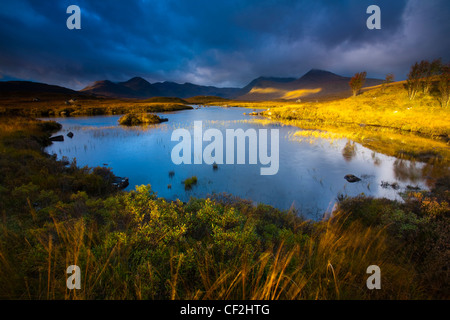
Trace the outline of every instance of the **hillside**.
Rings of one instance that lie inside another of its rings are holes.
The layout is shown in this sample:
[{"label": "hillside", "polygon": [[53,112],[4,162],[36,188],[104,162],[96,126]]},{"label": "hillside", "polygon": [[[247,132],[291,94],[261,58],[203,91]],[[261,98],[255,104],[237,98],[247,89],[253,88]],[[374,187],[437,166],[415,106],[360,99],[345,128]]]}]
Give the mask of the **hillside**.
[{"label": "hillside", "polygon": [[85,88],[79,91],[81,92],[88,93],[100,96],[108,97],[113,98],[136,98],[136,93],[131,89],[123,85],[107,80],[100,80],[102,81],[97,81]]},{"label": "hillside", "polygon": [[[68,99],[75,97],[92,96],[117,99],[145,99],[157,97],[175,97],[183,99],[201,96],[213,96],[226,99],[253,101],[276,100],[317,100],[327,100],[339,98],[345,98],[351,95],[349,84],[350,78],[341,76],[328,71],[313,69],[299,78],[258,77],[242,88],[223,88],[185,83],[181,84],[170,81],[151,83],[141,77],[135,77],[123,82],[115,82],[108,80],[96,81],[90,85],[78,91],[58,86],[26,81],[8,81],[0,82],[0,98],[18,97],[23,98],[35,98],[56,95],[64,96]],[[381,84],[382,80],[368,78],[364,87],[369,87]]]},{"label": "hillside", "polygon": [[31,97],[38,97],[44,95],[79,95],[79,92],[64,87],[35,82],[27,81],[0,81],[0,98],[13,98],[18,97],[22,98]]},{"label": "hillside", "polygon": [[[328,71],[312,69],[300,78],[260,77],[253,80],[242,88],[220,88],[212,86],[205,86],[188,83],[181,84],[170,81],[151,83],[140,77],[136,77],[124,82],[113,82],[108,80],[98,81],[81,90],[81,92],[93,94],[106,97],[119,98],[132,98],[143,99],[153,97],[169,97],[188,98],[196,96],[216,96],[222,98],[253,101],[270,100],[285,100],[310,99],[308,100],[343,98],[350,96],[351,92],[349,85],[350,77],[341,76]],[[367,78],[364,87],[376,86],[382,83],[383,80]]]},{"label": "hillside", "polygon": [[[344,98],[351,95],[351,91],[349,85],[350,77],[344,77],[328,71],[312,69],[300,78],[289,81],[281,81],[277,79],[270,78],[257,81],[251,86],[246,86],[247,90],[242,92],[241,96],[236,98],[240,100],[270,100],[283,99],[287,100],[304,99],[313,100],[317,99]],[[368,87],[381,84],[383,80],[367,78],[364,87]]]}]

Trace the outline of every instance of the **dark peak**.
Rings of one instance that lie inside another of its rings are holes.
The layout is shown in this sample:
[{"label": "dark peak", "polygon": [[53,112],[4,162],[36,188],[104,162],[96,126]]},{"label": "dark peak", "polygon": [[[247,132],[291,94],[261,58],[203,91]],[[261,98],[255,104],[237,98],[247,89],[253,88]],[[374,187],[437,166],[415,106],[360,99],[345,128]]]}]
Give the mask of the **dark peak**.
[{"label": "dark peak", "polygon": [[108,86],[115,86],[117,85],[113,82],[109,80],[99,80],[92,83],[80,91],[86,90],[90,90],[89,89],[101,87]]},{"label": "dark peak", "polygon": [[268,82],[285,83],[292,82],[296,80],[296,78],[291,78],[273,77],[269,77],[261,76],[253,80],[243,88],[242,89],[242,90],[247,91],[251,90],[252,87],[263,85],[263,83]]},{"label": "dark peak", "polygon": [[285,82],[290,82],[295,80],[295,78],[287,77],[271,77],[261,76],[254,80],[259,81],[265,81],[280,82],[284,83]]},{"label": "dark peak", "polygon": [[336,75],[333,73],[325,70],[317,69],[311,69],[311,70],[307,72],[304,76],[319,75]]},{"label": "dark peak", "polygon": [[93,85],[98,84],[114,84],[112,81],[108,80],[97,80],[99,81],[95,81],[93,84]]},{"label": "dark peak", "polygon": [[149,83],[149,82],[141,77],[134,77],[128,80],[129,81],[121,82],[123,84],[137,84],[142,83],[146,84]]},{"label": "dark peak", "polygon": [[338,75],[328,71],[319,69],[312,69],[309,71],[300,78],[301,79],[313,79],[315,80],[319,79],[336,78],[342,78],[342,77]]},{"label": "dark peak", "polygon": [[148,81],[144,79],[144,78],[136,76],[137,77],[134,77],[129,80],[128,81],[128,82],[135,81],[143,81],[147,82]]}]

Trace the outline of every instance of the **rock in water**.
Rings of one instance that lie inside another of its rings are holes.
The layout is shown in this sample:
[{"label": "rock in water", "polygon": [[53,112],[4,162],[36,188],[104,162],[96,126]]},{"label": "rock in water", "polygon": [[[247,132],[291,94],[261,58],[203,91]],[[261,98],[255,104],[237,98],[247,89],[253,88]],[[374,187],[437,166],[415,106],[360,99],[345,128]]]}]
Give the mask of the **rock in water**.
[{"label": "rock in water", "polygon": [[348,174],[343,177],[349,182],[352,183],[360,181],[361,179],[351,174]]},{"label": "rock in water", "polygon": [[74,134],[71,132],[70,132],[66,135],[70,138],[73,138]]},{"label": "rock in water", "polygon": [[50,136],[50,140],[53,141],[64,141],[64,136],[60,135],[57,136],[51,137]]},{"label": "rock in water", "polygon": [[113,180],[113,186],[118,187],[116,188],[122,189],[126,188],[129,184],[129,179],[126,177],[119,177],[115,176]]}]

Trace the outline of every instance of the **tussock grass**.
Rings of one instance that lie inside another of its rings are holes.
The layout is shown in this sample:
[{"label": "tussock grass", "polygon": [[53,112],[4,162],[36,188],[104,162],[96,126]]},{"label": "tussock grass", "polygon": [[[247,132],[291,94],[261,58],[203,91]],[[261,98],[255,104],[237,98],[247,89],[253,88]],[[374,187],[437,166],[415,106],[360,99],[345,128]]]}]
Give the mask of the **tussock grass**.
[{"label": "tussock grass", "polygon": [[191,176],[193,177],[188,178],[183,181],[185,188],[185,190],[189,190],[192,189],[192,186],[197,184],[197,177],[195,176]]},{"label": "tussock grass", "polygon": [[[392,299],[445,299],[449,297],[448,254],[450,203],[448,177],[442,177],[431,192],[412,192],[406,195],[404,203],[382,199],[360,197],[341,199],[331,218],[321,221],[305,221],[293,211],[282,211],[262,204],[255,206],[244,200],[226,196],[214,198],[169,202],[153,193],[150,186],[139,186],[131,192],[116,191],[110,184],[111,173],[102,169],[78,168],[75,161],[67,166],[42,153],[42,148],[57,125],[23,118],[7,119],[0,118],[2,129],[0,138],[0,298],[5,299]],[[382,273],[382,290],[368,290],[366,286],[368,265],[379,265]],[[81,272],[81,290],[67,290],[67,266],[77,264]]]},{"label": "tussock grass", "polygon": [[184,99],[158,97],[142,100],[130,99],[97,98],[86,96],[81,96],[73,102],[67,104],[67,97],[56,96],[43,97],[40,101],[34,102],[30,98],[12,97],[0,97],[0,115],[13,116],[51,117],[54,116],[74,116],[97,115],[107,115],[133,113],[162,112],[168,112],[188,109],[192,109]]},{"label": "tussock grass", "polygon": [[154,114],[140,113],[128,113],[120,118],[118,122],[119,122],[120,125],[132,126],[146,124],[157,124],[163,121],[162,120],[161,118]]},{"label": "tussock grass", "polygon": [[359,96],[329,101],[296,103],[292,102],[244,102],[235,104],[243,107],[256,109],[261,108],[267,108],[261,115],[286,125],[296,126],[302,129],[296,134],[296,138],[311,139],[323,138],[328,139],[337,139],[346,138],[351,139],[375,151],[390,155],[425,161],[435,158],[448,163],[450,152],[450,109],[442,108],[439,102],[433,95],[421,93],[412,101],[408,98],[407,91],[403,88],[404,82],[399,82],[382,87],[378,86],[367,89]]}]

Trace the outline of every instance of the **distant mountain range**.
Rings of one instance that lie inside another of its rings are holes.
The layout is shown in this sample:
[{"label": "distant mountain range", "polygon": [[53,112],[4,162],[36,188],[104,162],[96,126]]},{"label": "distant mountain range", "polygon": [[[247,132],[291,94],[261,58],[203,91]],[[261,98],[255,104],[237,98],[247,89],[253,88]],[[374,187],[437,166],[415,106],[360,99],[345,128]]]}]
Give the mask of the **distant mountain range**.
[{"label": "distant mountain range", "polygon": [[[242,88],[220,88],[212,86],[203,86],[190,83],[179,84],[174,82],[163,82],[151,83],[140,77],[136,77],[124,82],[113,82],[109,80],[97,81],[81,90],[77,91],[61,87],[25,81],[12,81],[0,82],[0,91],[2,95],[14,92],[26,91],[30,93],[35,92],[42,92],[68,94],[79,93],[114,98],[130,98],[143,99],[155,97],[170,97],[187,98],[197,96],[215,96],[225,98],[243,100],[265,100],[284,99],[288,100],[324,98],[351,95],[349,84],[350,78],[341,76],[328,71],[313,69],[299,78],[258,77]],[[367,78],[365,84],[365,88],[381,84],[383,80]]]},{"label": "distant mountain range", "polygon": [[203,86],[190,83],[179,84],[174,82],[164,82],[150,83],[146,80],[140,77],[135,77],[127,81],[114,83],[108,80],[97,81],[80,91],[82,92],[116,98],[149,98],[158,96],[159,97],[170,97],[187,98],[195,96],[216,96],[226,98],[234,97],[240,89],[238,88],[219,88],[211,86]]}]

